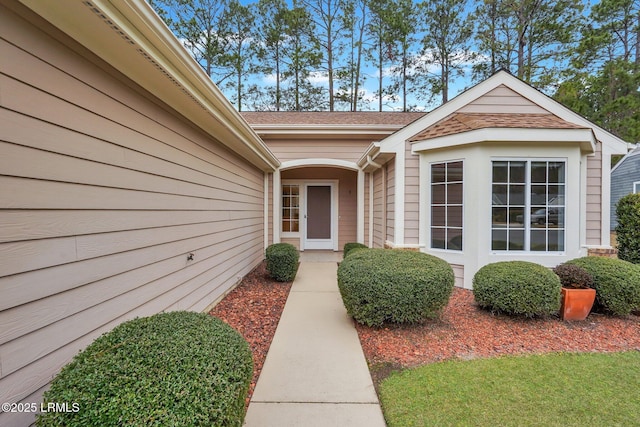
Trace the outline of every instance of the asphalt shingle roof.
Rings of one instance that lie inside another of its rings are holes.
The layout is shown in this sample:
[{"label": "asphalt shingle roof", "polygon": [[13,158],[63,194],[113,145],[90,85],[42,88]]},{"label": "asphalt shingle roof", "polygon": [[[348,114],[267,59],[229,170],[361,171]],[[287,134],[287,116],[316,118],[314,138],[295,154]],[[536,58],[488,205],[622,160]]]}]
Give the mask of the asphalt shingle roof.
[{"label": "asphalt shingle roof", "polygon": [[395,125],[404,126],[424,116],[427,113],[411,112],[241,112],[241,114],[250,125],[364,125]]},{"label": "asphalt shingle roof", "polygon": [[566,121],[552,114],[510,113],[511,114],[467,113],[454,113],[429,127],[410,138],[410,141],[421,141],[438,137],[456,134],[478,129],[489,128],[526,128],[549,129],[582,129],[583,127]]}]

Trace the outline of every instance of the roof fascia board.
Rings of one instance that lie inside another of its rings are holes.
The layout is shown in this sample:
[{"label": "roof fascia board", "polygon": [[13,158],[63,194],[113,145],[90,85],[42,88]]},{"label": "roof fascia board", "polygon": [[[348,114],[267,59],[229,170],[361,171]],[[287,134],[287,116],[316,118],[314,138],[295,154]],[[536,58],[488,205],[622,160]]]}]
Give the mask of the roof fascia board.
[{"label": "roof fascia board", "polygon": [[107,62],[119,71],[174,109],[214,138],[264,171],[273,171],[278,167],[279,161],[250,126],[245,121],[176,38],[147,2],[138,0],[99,0],[66,2],[62,4],[54,1],[19,0],[26,6]]},{"label": "roof fascia board", "polygon": [[611,170],[612,174],[622,163],[626,161],[631,157],[637,156],[640,155],[640,145],[630,151],[628,151],[626,155],[616,163]]},{"label": "roof fascia board", "polygon": [[581,150],[587,154],[591,154],[595,152],[596,142],[595,136],[591,129],[546,129],[516,128],[485,128],[416,142],[412,143],[412,153],[416,154],[423,151],[448,148],[465,145],[486,142],[562,142],[576,143],[580,144]]}]

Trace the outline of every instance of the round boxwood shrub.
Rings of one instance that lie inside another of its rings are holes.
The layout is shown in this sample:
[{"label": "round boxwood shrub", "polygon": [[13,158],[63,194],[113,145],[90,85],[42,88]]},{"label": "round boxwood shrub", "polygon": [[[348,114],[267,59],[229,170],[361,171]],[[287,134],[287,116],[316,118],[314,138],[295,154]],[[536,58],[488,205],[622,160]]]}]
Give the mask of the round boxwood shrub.
[{"label": "round boxwood shrub", "polygon": [[561,301],[561,283],[559,277],[551,270],[538,264],[522,261],[506,261],[486,265],[477,272],[473,279],[473,292],[475,300],[480,307],[496,312],[509,315],[530,317],[551,315],[559,312]]},{"label": "round boxwood shrub", "polygon": [[447,304],[454,285],[454,276],[452,268],[443,260],[424,253],[399,250],[378,249],[356,250],[342,261],[338,269],[338,285],[347,311],[357,322],[370,326],[382,326],[385,322],[394,323],[414,323],[438,316],[439,311]]},{"label": "round boxwood shrub", "polygon": [[269,273],[270,277],[277,281],[284,282],[292,281],[294,279],[297,272],[299,259],[299,254],[297,250],[293,245],[286,243],[276,243],[267,247],[266,252],[266,268]]},{"label": "round boxwood shrub", "polygon": [[356,249],[368,249],[368,247],[361,243],[357,243],[353,242],[351,243],[347,243],[344,245],[343,252],[343,258],[347,257],[349,253]]},{"label": "round boxwood shrub", "polygon": [[245,402],[253,372],[252,354],[248,345],[241,335],[221,320],[205,314],[189,312],[171,312],[128,321],[100,337],[74,358],[54,379],[49,390],[45,392],[43,405],[58,403],[76,404],[77,411],[61,412],[45,412],[37,417],[36,426],[136,426],[151,425],[182,426],[241,426],[245,415]]},{"label": "round boxwood shrub", "polygon": [[636,193],[626,195],[620,199],[616,207],[616,212],[618,223],[616,227],[618,251],[618,259],[625,260],[636,264],[640,264],[640,194]]},{"label": "round boxwood shrub", "polygon": [[619,315],[627,315],[636,310],[640,310],[640,266],[623,260],[594,256],[575,259],[567,262],[567,264],[579,265],[593,276],[593,287],[596,291],[596,300],[594,306],[595,311]]}]

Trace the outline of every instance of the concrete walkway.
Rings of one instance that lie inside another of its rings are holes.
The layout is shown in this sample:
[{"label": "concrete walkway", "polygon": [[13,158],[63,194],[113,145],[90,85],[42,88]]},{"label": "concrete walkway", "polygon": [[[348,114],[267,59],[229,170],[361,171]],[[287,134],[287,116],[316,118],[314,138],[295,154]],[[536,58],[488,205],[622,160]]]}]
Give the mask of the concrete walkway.
[{"label": "concrete walkway", "polygon": [[385,423],[353,322],[346,313],[337,286],[336,272],[338,256],[331,253],[304,253],[299,268],[250,404],[245,421],[246,427],[324,427],[331,426],[350,427],[384,427]]}]

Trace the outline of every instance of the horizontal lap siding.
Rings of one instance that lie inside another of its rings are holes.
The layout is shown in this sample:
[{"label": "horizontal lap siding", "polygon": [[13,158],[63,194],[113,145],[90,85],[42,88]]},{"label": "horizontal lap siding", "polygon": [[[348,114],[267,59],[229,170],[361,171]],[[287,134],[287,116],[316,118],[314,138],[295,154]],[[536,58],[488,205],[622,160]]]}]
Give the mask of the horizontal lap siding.
[{"label": "horizontal lap siding", "polygon": [[265,137],[268,147],[281,162],[293,160],[315,158],[328,158],[353,162],[357,161],[368,146],[370,142],[354,140],[327,140],[323,139],[315,140],[303,140],[297,141],[268,139]]},{"label": "horizontal lap siding", "polygon": [[601,245],[601,220],[602,198],[602,189],[601,185],[602,177],[602,143],[596,145],[596,154],[587,158],[587,214],[586,212],[587,228],[586,241],[587,245]]},{"label": "horizontal lap siding", "polygon": [[403,191],[403,189],[396,189],[395,181],[395,159],[393,159],[384,166],[386,170],[386,235],[385,240],[395,243],[403,243],[401,242],[397,242],[395,238],[395,191]]},{"label": "horizontal lap siding", "polygon": [[372,247],[379,248],[384,247],[385,226],[384,209],[385,203],[384,196],[383,169],[378,169],[373,174],[373,219],[372,217],[373,225],[373,243]]},{"label": "horizontal lap siding", "polygon": [[549,114],[548,111],[507,87],[502,85],[492,90],[461,108],[457,112],[472,113],[507,113],[515,113]]},{"label": "horizontal lap siding", "polygon": [[[173,113],[161,107],[155,99],[51,28],[45,28],[55,39],[3,7],[0,11],[0,57],[9,59],[0,63],[0,274],[0,402],[38,401],[44,386],[60,368],[89,343],[124,320],[168,310],[203,310],[263,259],[264,227],[264,174]],[[22,425],[28,418],[0,414],[0,425]],[[191,251],[196,255],[193,261],[186,260]]]},{"label": "horizontal lap siding", "polygon": [[420,188],[419,175],[419,156],[411,154],[411,144],[406,142],[405,163],[405,201],[404,205],[405,215],[405,235],[404,244],[415,245],[419,244],[419,192]]}]

